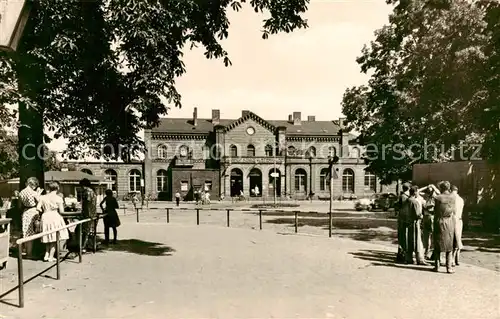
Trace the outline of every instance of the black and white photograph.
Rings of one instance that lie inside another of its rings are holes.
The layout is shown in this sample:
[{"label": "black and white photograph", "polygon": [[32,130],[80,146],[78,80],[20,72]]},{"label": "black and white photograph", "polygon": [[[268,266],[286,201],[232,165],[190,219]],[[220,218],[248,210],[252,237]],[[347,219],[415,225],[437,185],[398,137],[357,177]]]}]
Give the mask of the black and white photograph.
[{"label": "black and white photograph", "polygon": [[190,319],[323,318],[344,319],[500,319],[500,0],[0,0],[0,319],[62,318],[82,319],[155,318]]}]

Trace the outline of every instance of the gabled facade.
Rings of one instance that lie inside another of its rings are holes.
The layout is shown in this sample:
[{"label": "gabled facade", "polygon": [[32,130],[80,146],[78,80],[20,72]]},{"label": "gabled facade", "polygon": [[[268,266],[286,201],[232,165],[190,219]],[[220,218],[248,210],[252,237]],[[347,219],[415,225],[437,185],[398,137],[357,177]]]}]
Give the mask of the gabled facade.
[{"label": "gabled facade", "polygon": [[157,128],[145,131],[145,142],[148,148],[144,163],[144,191],[153,198],[172,200],[175,193],[179,192],[184,199],[190,200],[196,190],[203,190],[211,193],[211,199],[228,198],[242,194],[247,197],[266,198],[270,200],[275,197],[289,197],[297,199],[315,198],[330,198],[329,158],[337,156],[341,159],[334,166],[333,190],[335,197],[365,196],[377,192],[394,192],[393,187],[382,187],[375,176],[367,172],[358,147],[349,144],[355,137],[342,131],[343,119],[335,121],[316,121],[315,117],[309,116],[307,120],[302,120],[300,112],[295,112],[286,120],[266,120],[251,111],[244,110],[239,119],[220,119],[220,110],[212,110],[212,119],[198,119],[196,107],[192,118],[186,119],[163,118]]}]

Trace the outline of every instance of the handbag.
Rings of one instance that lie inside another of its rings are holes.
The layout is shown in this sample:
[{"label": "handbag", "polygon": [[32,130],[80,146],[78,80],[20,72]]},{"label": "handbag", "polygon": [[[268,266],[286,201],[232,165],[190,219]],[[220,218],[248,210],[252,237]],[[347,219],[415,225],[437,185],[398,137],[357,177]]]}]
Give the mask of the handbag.
[{"label": "handbag", "polygon": [[41,233],[42,231],[42,224],[41,220],[40,215],[35,215],[33,223],[34,223],[34,232],[37,233]]}]

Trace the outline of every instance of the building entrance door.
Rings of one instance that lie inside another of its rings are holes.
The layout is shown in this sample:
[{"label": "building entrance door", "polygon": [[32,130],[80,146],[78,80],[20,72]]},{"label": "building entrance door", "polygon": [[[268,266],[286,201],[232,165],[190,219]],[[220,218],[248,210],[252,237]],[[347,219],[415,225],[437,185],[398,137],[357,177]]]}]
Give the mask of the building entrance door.
[{"label": "building entrance door", "polygon": [[235,197],[239,196],[242,191],[243,193],[243,172],[239,169],[236,168],[231,171],[230,178],[230,195],[231,197]]},{"label": "building entrance door", "polygon": [[254,197],[258,197],[262,196],[262,174],[260,170],[256,168],[255,168],[250,171],[249,177],[250,191],[250,195]]}]

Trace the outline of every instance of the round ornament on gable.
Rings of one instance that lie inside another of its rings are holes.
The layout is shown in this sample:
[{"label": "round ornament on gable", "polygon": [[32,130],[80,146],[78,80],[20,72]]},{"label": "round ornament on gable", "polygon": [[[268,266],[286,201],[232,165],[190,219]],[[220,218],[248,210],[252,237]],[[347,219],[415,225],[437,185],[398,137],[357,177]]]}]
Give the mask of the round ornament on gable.
[{"label": "round ornament on gable", "polygon": [[248,127],[246,131],[248,135],[254,135],[255,133],[255,129],[252,127]]}]

